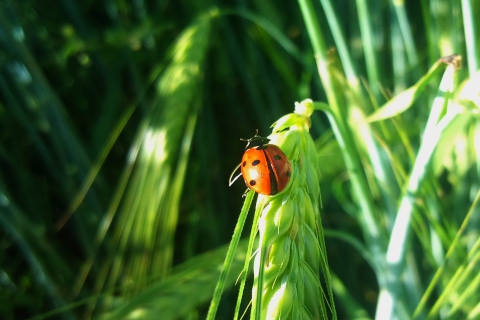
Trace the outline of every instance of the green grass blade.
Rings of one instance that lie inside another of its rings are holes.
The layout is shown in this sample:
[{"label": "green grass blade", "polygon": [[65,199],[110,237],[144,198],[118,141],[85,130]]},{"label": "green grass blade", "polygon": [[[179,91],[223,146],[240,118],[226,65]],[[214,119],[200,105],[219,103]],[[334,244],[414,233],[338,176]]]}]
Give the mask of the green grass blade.
[{"label": "green grass blade", "polygon": [[341,25],[342,21],[338,19],[334,11],[330,0],[320,0],[330,27],[334,39],[337,46],[338,52],[342,63],[342,67],[344,68],[346,77],[351,86],[358,89],[359,85],[358,77],[348,50],[347,40],[344,35],[341,29]]},{"label": "green grass blade", "polygon": [[[145,279],[149,284],[135,296],[125,299],[114,308],[103,314],[98,315],[95,319],[100,320],[107,320],[122,319],[139,316],[143,319],[157,319],[161,315],[162,320],[176,319],[187,316],[190,312],[203,305],[210,300],[219,276],[223,278],[223,288],[233,287],[238,275],[242,269],[248,242],[241,240],[233,251],[231,245],[221,247],[197,256],[171,269],[171,274],[163,280],[156,279]],[[225,255],[230,256],[229,272],[224,272]]]},{"label": "green grass blade", "polygon": [[[165,70],[158,83],[156,104],[147,115],[137,134],[138,145],[134,145],[132,151],[134,165],[120,209],[113,240],[116,249],[112,254],[111,260],[107,259],[103,267],[104,276],[98,277],[97,286],[98,290],[107,289],[118,286],[120,278],[130,278],[134,285],[121,294],[128,295],[145,286],[143,279],[147,277],[165,275],[170,267],[173,255],[173,238],[178,218],[179,201],[185,175],[186,161],[190,149],[192,136],[199,107],[199,98],[198,84],[202,76],[201,67],[208,47],[211,17],[209,13],[188,26],[179,38],[173,50],[172,62]],[[104,306],[108,309],[110,299],[105,299]]]},{"label": "green grass blade", "polygon": [[118,137],[131,117],[135,109],[133,106],[126,110],[121,119],[107,141],[107,145],[103,148],[101,153],[98,158],[93,165],[87,176],[80,189],[72,201],[65,215],[61,219],[57,221],[56,226],[57,230],[60,230],[70,218],[78,208],[84,200],[88,191],[91,189],[93,183],[106,159]]},{"label": "green grass blade", "polygon": [[372,20],[370,13],[370,10],[374,11],[378,8],[368,10],[368,1],[364,0],[356,0],[357,9],[364,52],[364,56],[366,64],[369,85],[375,96],[377,97],[379,92],[378,86],[380,82],[379,70],[378,69],[379,64],[377,63],[378,59],[376,52],[374,48],[375,44],[374,36],[371,24]]},{"label": "green grass blade", "polygon": [[332,282],[335,294],[341,305],[343,305],[347,315],[348,319],[367,320],[372,319],[369,316],[367,311],[362,307],[360,303],[355,300],[355,299],[350,293],[347,286],[341,282],[339,278],[332,273]]},{"label": "green grass blade", "polygon": [[[251,190],[247,193],[246,198],[233,234],[231,242],[228,249],[220,276],[217,283],[213,297],[210,303],[209,312],[208,310],[207,320],[214,320],[216,315],[216,314],[225,285],[226,279],[230,271],[230,270],[241,235],[252,202],[255,192]],[[244,259],[251,259],[248,256]]]},{"label": "green grass blade", "polygon": [[427,302],[445,270],[445,266],[448,261],[454,254],[458,248],[461,238],[465,231],[473,216],[478,208],[480,201],[480,191],[478,191],[474,200],[469,210],[449,247],[444,259],[443,264],[437,269],[422,298],[413,314],[412,318],[416,319],[423,310]]},{"label": "green grass blade", "polygon": [[276,40],[281,47],[293,57],[300,62],[303,62],[303,57],[298,47],[280,30],[271,22],[262,16],[246,10],[232,11],[224,11],[224,13],[229,13],[236,14],[242,17],[251,21],[266,31],[272,38]]},{"label": "green grass blade", "polygon": [[[408,19],[404,1],[393,1],[392,4],[394,8],[396,16],[397,16],[398,24],[401,34],[402,39],[405,46],[406,54],[408,58],[408,69],[413,69],[413,75],[419,77],[420,73],[416,67],[419,61],[418,56],[418,51],[416,48],[412,31],[411,24]],[[397,48],[392,49],[396,50]]]},{"label": "green grass blade", "polygon": [[[427,174],[426,170],[431,159],[436,146],[445,129],[457,115],[457,111],[451,109],[439,122],[440,114],[436,109],[443,110],[445,101],[453,89],[453,79],[455,70],[454,66],[449,65],[445,73],[439,88],[438,97],[435,104],[432,109],[428,123],[436,123],[436,126],[428,126],[429,131],[425,131],[423,141],[419,149],[418,154],[409,179],[408,184],[401,201],[391,235],[387,252],[387,277],[390,279],[399,279],[402,272],[402,268],[410,227],[410,220],[415,207],[415,197],[420,193],[420,189]],[[399,286],[399,282],[387,282],[386,287],[382,288],[377,306],[376,319],[391,319],[394,313],[395,303],[398,298]]]},{"label": "green grass blade", "polygon": [[475,35],[475,21],[474,16],[475,12],[471,0],[461,0],[463,23],[465,37],[465,41],[467,52],[466,59],[467,57],[469,74],[471,77],[477,71],[479,66],[478,64],[480,57],[478,53],[477,45],[477,41]]},{"label": "green grass blade", "polygon": [[238,317],[240,310],[243,294],[251,260],[253,257],[253,250],[255,242],[256,237],[258,232],[258,222],[260,217],[261,211],[261,207],[256,207],[255,213],[250,234],[244,265],[242,272],[242,276],[240,282],[239,292],[238,294],[236,308],[235,306],[234,320],[238,319]]},{"label": "green grass blade", "polygon": [[[61,284],[56,279],[60,278],[67,282],[72,276],[60,257],[46,238],[42,234],[42,230],[37,227],[35,222],[30,219],[13,204],[9,198],[3,191],[3,185],[0,183],[0,227],[2,234],[10,239],[26,262],[29,270],[33,275],[38,285],[45,293],[48,297],[52,308],[62,308],[67,304],[61,293]],[[62,314],[62,319],[74,319],[73,314],[68,310]]]},{"label": "green grass blade", "polygon": [[[373,202],[363,170],[358,153],[355,146],[354,140],[347,121],[348,117],[340,105],[341,98],[341,93],[340,89],[335,88],[328,64],[328,60],[326,56],[326,48],[323,35],[321,30],[311,1],[307,0],[299,0],[300,5],[314,51],[316,57],[318,70],[328,101],[327,116],[337,139],[342,147],[342,153],[347,168],[351,175],[353,189],[362,211],[365,225],[364,231],[369,230],[365,235],[368,239],[367,240],[373,251],[379,254],[385,250],[382,249],[381,232],[374,217],[374,213]],[[316,104],[316,108],[322,109],[322,106]]]},{"label": "green grass blade", "polygon": [[427,74],[422,77],[415,85],[411,87],[397,95],[386,103],[379,109],[370,115],[368,119],[371,122],[387,119],[395,116],[409,109],[413,104],[422,94],[426,87],[444,68],[443,59],[439,59],[430,69]]}]

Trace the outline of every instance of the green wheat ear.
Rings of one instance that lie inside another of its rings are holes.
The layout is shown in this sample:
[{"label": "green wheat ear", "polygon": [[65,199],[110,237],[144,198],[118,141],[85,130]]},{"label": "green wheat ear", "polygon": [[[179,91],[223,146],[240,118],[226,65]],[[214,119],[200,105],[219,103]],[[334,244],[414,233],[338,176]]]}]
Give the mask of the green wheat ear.
[{"label": "green wheat ear", "polygon": [[[292,176],[285,190],[274,196],[258,196],[257,206],[264,206],[258,223],[259,233],[259,246],[254,265],[254,281],[252,307],[252,319],[326,319],[330,313],[335,320],[336,316],[334,307],[322,228],[320,221],[319,203],[320,199],[319,177],[316,148],[309,133],[310,117],[314,110],[314,106],[312,100],[305,100],[300,103],[296,103],[295,112],[282,117],[273,126],[273,132],[268,138],[282,149],[290,161],[292,169]],[[328,294],[323,293],[320,278],[323,273]]]}]

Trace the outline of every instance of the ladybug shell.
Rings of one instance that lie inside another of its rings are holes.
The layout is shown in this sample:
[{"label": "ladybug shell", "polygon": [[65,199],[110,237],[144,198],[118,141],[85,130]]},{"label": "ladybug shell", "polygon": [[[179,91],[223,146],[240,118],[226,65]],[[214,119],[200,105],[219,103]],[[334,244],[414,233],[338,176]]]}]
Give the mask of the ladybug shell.
[{"label": "ladybug shell", "polygon": [[255,147],[246,150],[243,156],[241,166],[241,171],[247,187],[258,193],[265,195],[274,195],[284,190],[290,179],[291,173],[291,168],[290,163],[285,155],[278,146],[271,144],[266,144]]}]

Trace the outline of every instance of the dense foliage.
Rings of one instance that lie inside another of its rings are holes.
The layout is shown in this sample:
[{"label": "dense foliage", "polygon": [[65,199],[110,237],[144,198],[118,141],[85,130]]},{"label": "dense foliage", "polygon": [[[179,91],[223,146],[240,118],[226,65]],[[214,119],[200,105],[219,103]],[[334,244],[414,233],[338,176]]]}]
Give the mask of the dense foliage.
[{"label": "dense foliage", "polygon": [[[115,319],[128,317],[174,319],[181,317],[205,318],[243,201],[244,185],[240,181],[228,188],[228,176],[239,162],[245,145],[239,138],[270,134],[273,122],[294,109],[294,102],[310,98],[317,103],[310,131],[317,149],[321,197],[320,210],[338,317],[353,319],[398,317],[403,318],[479,319],[480,315],[480,211],[477,206],[480,180],[479,65],[480,3],[470,0],[374,1],[247,1],[241,2],[103,1],[3,0],[0,11],[0,319],[82,318]],[[240,240],[217,314],[218,319],[232,319],[238,293],[234,284],[243,267],[247,243]],[[251,291],[245,290],[240,315],[249,306]]]}]

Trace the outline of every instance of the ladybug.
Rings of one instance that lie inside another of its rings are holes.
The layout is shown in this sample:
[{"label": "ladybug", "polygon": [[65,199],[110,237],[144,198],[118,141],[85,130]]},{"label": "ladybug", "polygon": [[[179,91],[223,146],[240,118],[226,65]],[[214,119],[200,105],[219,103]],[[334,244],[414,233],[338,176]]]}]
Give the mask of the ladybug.
[{"label": "ladybug", "polygon": [[[243,155],[240,166],[242,175],[248,188],[260,194],[271,196],[283,191],[289,182],[291,175],[291,166],[289,160],[278,146],[268,143],[270,139],[255,135],[254,137],[244,141],[248,142],[246,148],[247,149]],[[230,180],[230,186],[240,175]],[[234,172],[239,168],[237,167]]]}]

